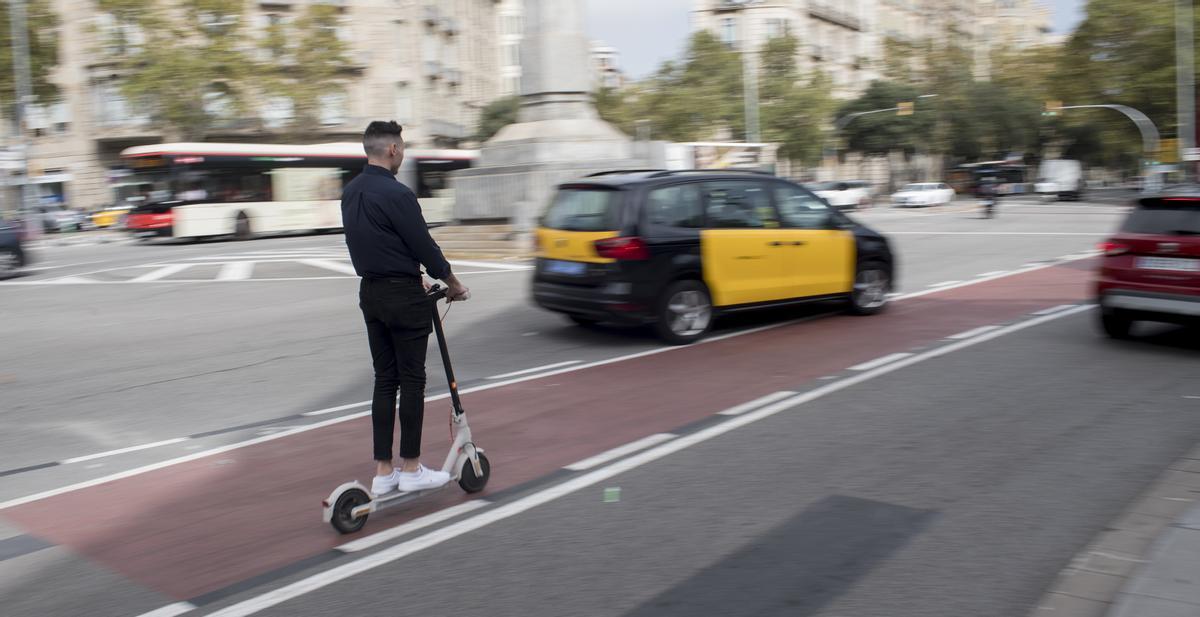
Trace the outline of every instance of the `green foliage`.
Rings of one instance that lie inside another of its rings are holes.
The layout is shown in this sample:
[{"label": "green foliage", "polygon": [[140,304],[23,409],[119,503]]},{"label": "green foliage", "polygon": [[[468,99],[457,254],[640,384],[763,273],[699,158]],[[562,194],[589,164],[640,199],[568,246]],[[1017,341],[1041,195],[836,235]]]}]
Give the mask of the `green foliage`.
[{"label": "green foliage", "polygon": [[[58,63],[58,49],[57,28],[59,21],[48,0],[31,0],[26,3],[26,11],[32,90],[33,95],[44,101],[51,99],[57,94],[57,88],[48,80],[50,72]],[[10,16],[8,4],[0,7],[0,104],[6,109],[16,101]]]},{"label": "green foliage", "polygon": [[795,61],[799,42],[791,35],[771,39],[764,47],[761,54],[760,119],[764,141],[781,144],[777,153],[780,158],[808,164],[816,163],[821,155],[824,125],[834,105],[830,96],[831,84],[827,76],[819,72],[807,84],[803,83]]},{"label": "green foliage", "polygon": [[[928,143],[929,136],[932,130],[934,117],[929,113],[925,101],[915,104],[915,114],[908,116],[897,116],[894,111],[860,116],[850,120],[840,132],[849,150],[883,156],[895,151],[914,153],[920,147]],[[870,84],[865,92],[858,98],[842,106],[838,111],[838,118],[844,118],[851,114],[895,107],[900,101],[916,101],[920,92],[915,86],[885,81],[877,81]]]},{"label": "green foliage", "polygon": [[268,27],[263,44],[271,59],[264,68],[268,77],[264,82],[264,89],[268,95],[287,97],[294,105],[293,126],[302,131],[304,127],[314,126],[320,119],[321,99],[326,96],[342,94],[340,77],[351,68],[347,44],[338,37],[340,13],[337,7],[329,4],[310,4],[292,24],[274,24]]},{"label": "green foliage", "polygon": [[520,107],[520,96],[510,96],[495,100],[485,106],[480,115],[479,128],[476,137],[477,141],[482,142],[489,140],[504,127],[517,121]]}]

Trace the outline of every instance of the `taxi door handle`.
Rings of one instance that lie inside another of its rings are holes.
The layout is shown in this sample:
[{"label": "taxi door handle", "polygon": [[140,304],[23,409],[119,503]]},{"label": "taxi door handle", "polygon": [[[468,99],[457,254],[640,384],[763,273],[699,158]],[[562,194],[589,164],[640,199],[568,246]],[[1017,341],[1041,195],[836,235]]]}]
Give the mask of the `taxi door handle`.
[{"label": "taxi door handle", "polygon": [[801,246],[805,244],[805,242],[801,241],[784,242],[778,241],[769,243],[769,246]]}]

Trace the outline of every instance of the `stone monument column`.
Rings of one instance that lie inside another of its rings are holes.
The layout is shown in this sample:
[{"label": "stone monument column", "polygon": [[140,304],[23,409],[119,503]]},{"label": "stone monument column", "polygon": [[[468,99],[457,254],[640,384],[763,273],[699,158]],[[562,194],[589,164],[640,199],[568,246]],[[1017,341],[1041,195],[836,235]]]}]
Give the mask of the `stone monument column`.
[{"label": "stone monument column", "polygon": [[522,67],[521,106],[517,123],[505,127],[483,146],[478,167],[453,174],[455,196],[454,219],[466,222],[473,220],[509,220],[522,231],[527,231],[546,205],[557,184],[600,170],[637,166],[629,138],[599,117],[591,101],[592,81],[588,40],[584,31],[584,0],[525,0],[524,30],[520,53]]}]

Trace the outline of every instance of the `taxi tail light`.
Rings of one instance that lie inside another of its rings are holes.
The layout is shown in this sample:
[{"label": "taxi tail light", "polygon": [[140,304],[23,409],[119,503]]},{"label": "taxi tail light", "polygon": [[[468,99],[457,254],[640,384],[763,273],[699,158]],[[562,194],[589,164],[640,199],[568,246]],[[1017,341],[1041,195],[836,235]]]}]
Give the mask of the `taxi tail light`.
[{"label": "taxi tail light", "polygon": [[636,237],[624,237],[608,238],[595,241],[594,245],[597,253],[601,257],[618,260],[635,261],[649,260],[651,256],[648,247],[642,238]]},{"label": "taxi tail light", "polygon": [[1127,253],[1132,249],[1129,245],[1110,239],[1100,243],[1097,246],[1099,250],[1103,252],[1107,256],[1115,256]]}]

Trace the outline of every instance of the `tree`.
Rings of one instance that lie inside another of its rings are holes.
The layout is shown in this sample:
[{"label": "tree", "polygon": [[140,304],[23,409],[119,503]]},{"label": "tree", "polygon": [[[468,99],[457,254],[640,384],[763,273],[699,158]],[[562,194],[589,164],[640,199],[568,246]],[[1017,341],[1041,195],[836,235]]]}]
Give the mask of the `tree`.
[{"label": "tree", "polygon": [[820,159],[823,140],[822,129],[833,107],[832,99],[829,95],[830,85],[828,77],[819,71],[807,84],[802,81],[796,62],[798,40],[790,35],[771,39],[762,49],[761,60],[760,116],[762,120],[764,140],[780,144],[777,154],[782,158],[807,164],[815,163]]},{"label": "tree", "polygon": [[485,106],[481,112],[476,140],[482,143],[490,139],[504,127],[517,122],[521,100],[519,96],[508,96],[493,101]]},{"label": "tree", "polygon": [[[117,54],[113,59],[123,76],[121,87],[127,99],[147,112],[152,119],[184,138],[200,138],[217,120],[243,109],[251,94],[249,85],[257,73],[253,59],[238,46],[242,30],[244,3],[239,0],[183,0],[175,7],[168,7],[156,0],[99,0],[99,8],[112,16],[114,27],[104,34],[105,44]],[[171,15],[177,9],[182,15]]]},{"label": "tree", "polygon": [[[849,150],[871,155],[884,156],[897,151],[913,155],[921,145],[926,144],[933,125],[933,115],[919,111],[909,116],[898,116],[894,111],[860,116],[850,120],[840,132]],[[842,106],[838,111],[839,119],[855,113],[892,108],[902,101],[916,101],[919,92],[915,86],[885,81],[877,81],[870,84],[860,97]]]},{"label": "tree", "polygon": [[[57,28],[59,21],[48,0],[28,0],[26,8],[32,95],[45,100],[57,95],[57,88],[49,80],[50,72],[58,63],[58,51]],[[6,3],[0,10],[0,103],[7,111],[16,101],[9,8]]]},{"label": "tree", "polygon": [[296,21],[270,24],[264,36],[263,48],[271,59],[267,64],[269,77],[264,83],[265,94],[290,101],[293,111],[291,125],[296,132],[319,124],[326,106],[343,93],[339,77],[353,69],[348,54],[349,49],[340,34],[340,13],[338,7],[328,4],[309,4]]}]

